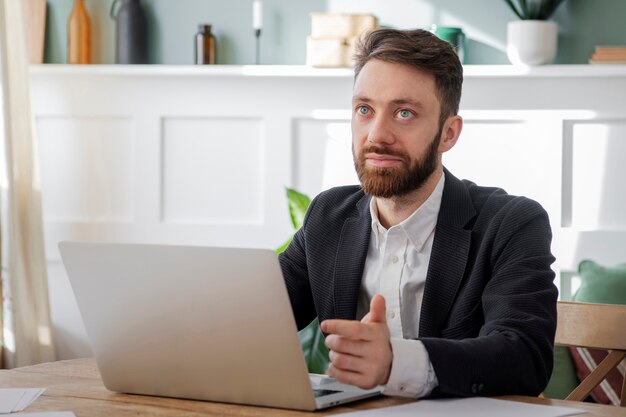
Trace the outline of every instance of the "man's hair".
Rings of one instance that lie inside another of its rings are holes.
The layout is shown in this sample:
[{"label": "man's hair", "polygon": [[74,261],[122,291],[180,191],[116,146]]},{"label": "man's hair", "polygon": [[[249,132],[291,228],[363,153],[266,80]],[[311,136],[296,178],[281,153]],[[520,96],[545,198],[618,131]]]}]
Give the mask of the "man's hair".
[{"label": "man's hair", "polygon": [[441,106],[440,122],[441,124],[450,116],[458,114],[463,78],[463,70],[462,65],[453,47],[447,42],[440,39],[430,32],[419,29],[411,30],[379,29],[366,34],[357,44],[354,58],[355,62],[355,80],[366,63],[373,59],[377,59],[382,61],[407,65],[434,76],[436,86]]}]

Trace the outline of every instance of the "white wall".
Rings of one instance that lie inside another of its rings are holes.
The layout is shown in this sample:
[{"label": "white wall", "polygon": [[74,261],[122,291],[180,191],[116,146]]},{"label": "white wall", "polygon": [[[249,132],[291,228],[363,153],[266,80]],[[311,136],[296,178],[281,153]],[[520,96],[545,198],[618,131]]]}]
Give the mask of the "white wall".
[{"label": "white wall", "polygon": [[[350,152],[349,106],[353,79],[349,70],[316,70],[303,67],[95,67],[48,66],[32,68],[33,107],[39,136],[44,215],[53,320],[59,359],[89,355],[89,350],[78,311],[56,248],[59,240],[94,240],[276,248],[291,232],[283,187],[292,186],[312,195],[335,184],[356,183]],[[485,185],[500,185],[511,193],[527,195],[541,202],[550,214],[555,236],[553,250],[557,258],[555,269],[572,272],[583,257],[606,263],[623,262],[626,243],[626,200],[620,184],[626,170],[620,159],[626,150],[626,100],[626,67],[554,66],[523,71],[512,67],[467,67],[461,109],[466,124],[459,144],[444,157],[444,163],[457,175]]]}]

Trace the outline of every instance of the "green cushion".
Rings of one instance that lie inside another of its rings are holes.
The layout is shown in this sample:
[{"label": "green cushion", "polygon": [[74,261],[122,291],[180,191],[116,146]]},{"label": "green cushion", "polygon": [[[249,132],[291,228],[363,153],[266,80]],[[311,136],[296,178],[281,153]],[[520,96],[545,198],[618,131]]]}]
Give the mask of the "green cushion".
[{"label": "green cushion", "polygon": [[[573,297],[573,301],[582,302],[614,304],[626,304],[626,264],[621,264],[614,267],[603,267],[591,260],[584,260],[579,265],[579,275],[581,279],[581,286]],[[549,398],[564,399],[578,384],[575,366],[568,349],[560,346],[555,348],[554,359],[554,367],[550,381],[544,392],[545,396]]]},{"label": "green cushion", "polygon": [[579,266],[579,273],[581,280],[581,285],[574,297],[574,301],[581,302],[615,304],[626,304],[626,264],[621,264],[614,267],[603,267],[592,261],[588,260],[583,260]]},{"label": "green cushion", "polygon": [[544,396],[548,398],[559,399],[564,399],[578,384],[574,363],[567,347],[563,346],[556,346],[554,352],[554,365],[551,377],[547,386],[544,391]]}]

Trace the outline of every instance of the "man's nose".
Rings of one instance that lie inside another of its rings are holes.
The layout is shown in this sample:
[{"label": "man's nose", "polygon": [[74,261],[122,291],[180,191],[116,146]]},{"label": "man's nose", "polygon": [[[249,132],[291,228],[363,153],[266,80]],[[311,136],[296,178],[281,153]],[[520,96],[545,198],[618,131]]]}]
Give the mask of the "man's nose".
[{"label": "man's nose", "polygon": [[379,116],[372,120],[368,134],[368,142],[372,144],[390,144],[395,142],[394,134],[390,125],[390,121],[386,118],[382,116]]}]

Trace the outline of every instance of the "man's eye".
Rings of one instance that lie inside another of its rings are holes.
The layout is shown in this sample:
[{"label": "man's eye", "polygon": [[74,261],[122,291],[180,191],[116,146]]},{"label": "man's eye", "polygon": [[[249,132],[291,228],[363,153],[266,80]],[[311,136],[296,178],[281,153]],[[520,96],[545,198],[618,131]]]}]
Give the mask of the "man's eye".
[{"label": "man's eye", "polygon": [[412,116],[412,112],[408,110],[404,109],[398,112],[399,117],[403,119],[406,119],[411,117]]},{"label": "man's eye", "polygon": [[362,115],[367,115],[369,113],[369,109],[367,107],[363,106],[359,106],[357,110],[358,113]]}]

